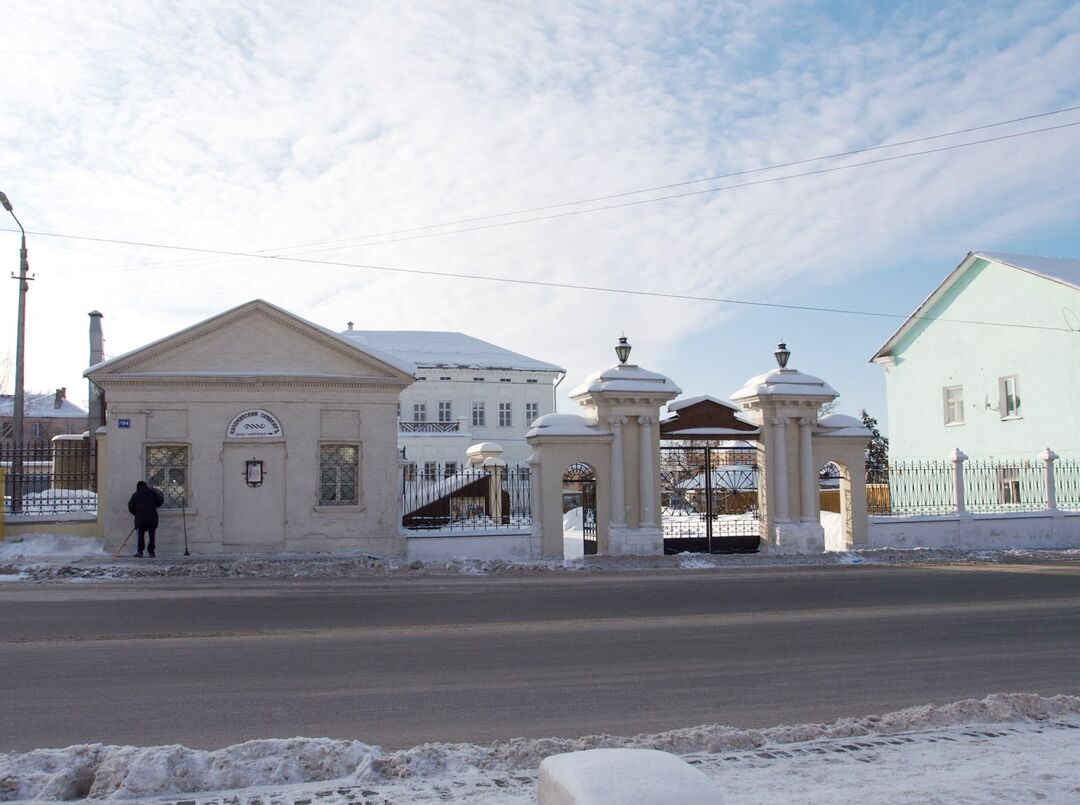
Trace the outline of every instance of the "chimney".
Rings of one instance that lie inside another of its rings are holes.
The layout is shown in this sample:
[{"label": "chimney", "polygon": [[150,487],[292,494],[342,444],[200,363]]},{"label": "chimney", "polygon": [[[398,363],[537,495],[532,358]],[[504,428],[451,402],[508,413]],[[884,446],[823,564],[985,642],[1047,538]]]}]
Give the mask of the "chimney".
[{"label": "chimney", "polygon": [[66,387],[56,389],[53,405],[55,409],[60,409],[62,406],[66,398]]},{"label": "chimney", "polygon": [[354,322],[350,321],[347,324],[348,331],[352,331],[353,330]]},{"label": "chimney", "polygon": [[[90,367],[104,361],[104,345],[101,320],[104,316],[101,312],[94,310],[88,314],[90,318],[89,339],[90,352],[89,357]],[[93,435],[97,429],[105,425],[105,405],[104,392],[92,382],[89,382],[89,402],[88,429],[93,442]]]}]

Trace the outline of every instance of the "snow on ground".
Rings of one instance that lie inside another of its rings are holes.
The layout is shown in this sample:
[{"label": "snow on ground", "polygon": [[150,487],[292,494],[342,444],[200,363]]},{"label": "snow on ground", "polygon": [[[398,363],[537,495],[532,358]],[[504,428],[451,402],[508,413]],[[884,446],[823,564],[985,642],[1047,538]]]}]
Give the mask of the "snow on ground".
[{"label": "snow on ground", "polygon": [[686,553],[672,556],[602,556],[524,561],[461,558],[428,562],[376,557],[358,553],[324,554],[248,554],[169,556],[160,550],[156,559],[136,559],[126,554],[116,559],[103,549],[101,539],[57,534],[33,534],[0,540],[0,581],[40,582],[45,581],[86,582],[177,577],[342,578],[381,576],[512,575],[516,576],[561,573],[602,573],[676,570],[709,570],[744,567],[797,567],[801,566],[962,564],[973,563],[1030,564],[1080,562],[1080,550],[1018,550],[875,549],[811,555],[746,554],[715,555]]},{"label": "snow on ground", "polygon": [[943,706],[921,706],[877,716],[755,730],[709,725],[625,738],[606,735],[578,738],[518,739],[481,746],[470,744],[427,744],[391,753],[358,741],[301,738],[253,741],[214,751],[192,750],[179,746],[147,747],[88,745],[0,755],[0,799],[46,802],[84,798],[161,803],[182,801],[199,805],[272,805],[307,802],[334,805],[362,803],[463,803],[513,805],[534,802],[538,765],[548,755],[601,747],[655,748],[678,755],[718,783],[728,805],[770,802],[831,803],[970,803],[1040,801],[1059,804],[1080,800],[1080,697],[995,694],[980,700],[970,699]]}]

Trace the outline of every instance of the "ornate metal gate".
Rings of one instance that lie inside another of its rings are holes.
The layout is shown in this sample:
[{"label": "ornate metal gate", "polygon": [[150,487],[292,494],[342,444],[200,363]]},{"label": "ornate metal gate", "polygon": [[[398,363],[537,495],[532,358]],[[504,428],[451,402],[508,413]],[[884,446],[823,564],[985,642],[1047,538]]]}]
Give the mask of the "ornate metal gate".
[{"label": "ornate metal gate", "polygon": [[563,487],[564,513],[580,506],[582,515],[583,549],[584,555],[595,555],[598,551],[596,505],[596,479],[592,468],[582,463],[574,463],[566,468],[563,475]]},{"label": "ornate metal gate", "polygon": [[757,552],[759,541],[757,450],[753,442],[728,442],[703,445],[699,443],[664,444],[660,447],[661,471],[662,523],[665,553],[672,554],[686,551],[716,553]]}]

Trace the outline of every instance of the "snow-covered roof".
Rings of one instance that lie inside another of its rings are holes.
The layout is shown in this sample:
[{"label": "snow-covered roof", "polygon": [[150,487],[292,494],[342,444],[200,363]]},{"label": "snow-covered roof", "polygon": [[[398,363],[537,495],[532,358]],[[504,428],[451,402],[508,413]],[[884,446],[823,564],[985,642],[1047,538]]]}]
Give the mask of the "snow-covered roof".
[{"label": "snow-covered roof", "polygon": [[460,332],[434,331],[344,330],[339,335],[365,348],[371,347],[407,360],[419,367],[435,368],[511,369],[556,372],[564,372],[561,367],[514,352]]},{"label": "snow-covered roof", "polygon": [[606,435],[608,432],[600,428],[595,420],[580,415],[551,413],[544,415],[536,419],[531,427],[526,433],[526,437],[555,435],[564,436],[587,436]]},{"label": "snow-covered roof", "polygon": [[791,396],[807,398],[836,398],[839,394],[822,379],[792,369],[778,368],[747,380],[743,387],[731,395],[731,399],[735,401],[768,396]]},{"label": "snow-covered roof", "polygon": [[[69,419],[84,418],[88,417],[88,412],[65,398],[62,399],[59,407],[55,407],[55,394],[25,394],[24,417],[29,418],[52,418]],[[0,416],[8,417],[13,416],[14,408],[14,395],[0,395]]]},{"label": "snow-covered roof", "polygon": [[924,318],[927,313],[979,259],[986,260],[1015,268],[1080,290],[1080,259],[1049,257],[998,252],[972,251],[958,264],[874,354],[870,361],[876,362],[888,356],[897,344],[916,322]]},{"label": "snow-covered roof", "polygon": [[597,372],[588,377],[585,381],[570,392],[570,398],[575,399],[600,392],[621,392],[633,394],[652,394],[676,396],[681,393],[681,389],[671,380],[663,375],[632,364],[616,364],[608,368]]},{"label": "snow-covered roof", "polygon": [[677,411],[704,401],[708,401],[724,407],[729,408],[737,412],[737,415],[742,413],[742,409],[732,403],[707,395],[698,395],[693,397],[683,398],[669,402],[666,406],[668,411],[673,412]]},{"label": "snow-covered roof", "polygon": [[819,429],[815,435],[828,437],[845,436],[855,436],[871,438],[872,434],[864,425],[860,419],[849,415],[841,414],[829,414],[819,419]]}]

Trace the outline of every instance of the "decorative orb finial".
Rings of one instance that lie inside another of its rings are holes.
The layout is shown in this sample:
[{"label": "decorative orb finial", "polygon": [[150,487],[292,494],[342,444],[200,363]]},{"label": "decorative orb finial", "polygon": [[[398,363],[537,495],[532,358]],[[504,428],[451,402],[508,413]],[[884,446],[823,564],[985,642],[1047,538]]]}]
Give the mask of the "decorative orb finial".
[{"label": "decorative orb finial", "polygon": [[780,368],[782,369],[786,368],[791,353],[790,353],[782,339],[778,344],[774,355]]},{"label": "decorative orb finial", "polygon": [[619,338],[619,341],[615,348],[616,353],[619,360],[620,364],[625,364],[627,361],[632,348],[626,336],[624,335]]}]

